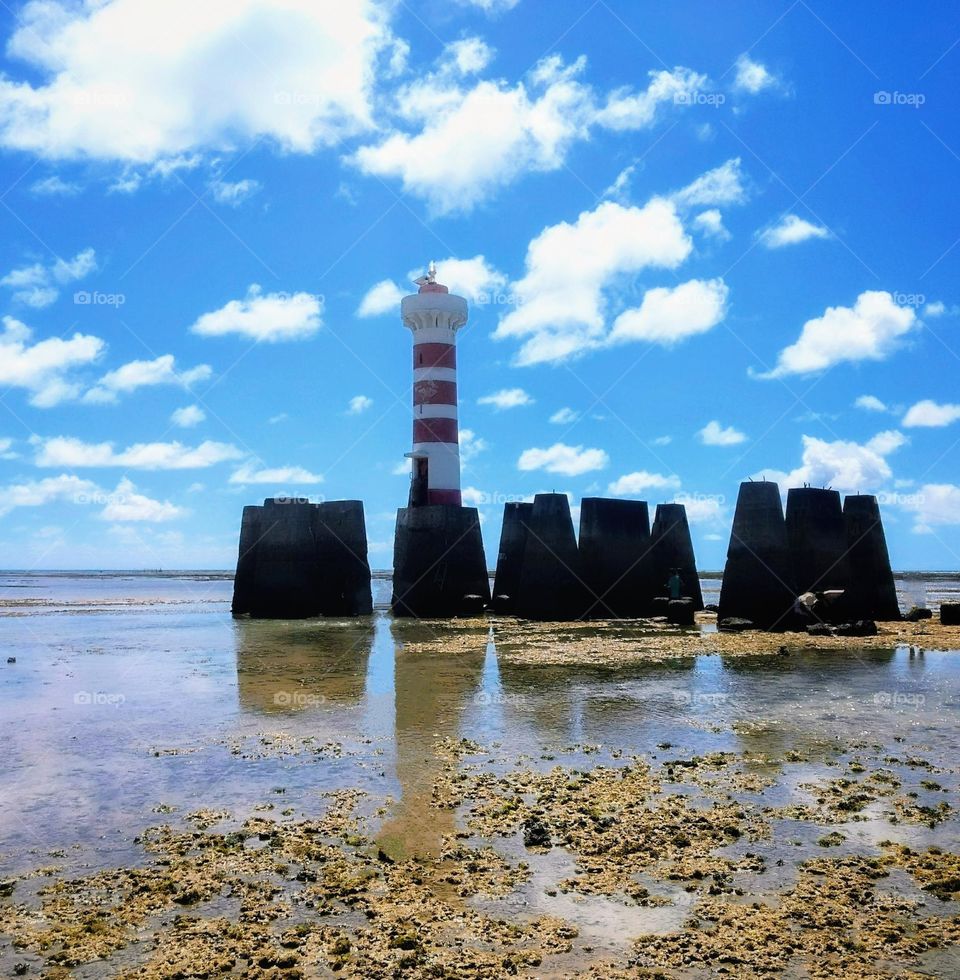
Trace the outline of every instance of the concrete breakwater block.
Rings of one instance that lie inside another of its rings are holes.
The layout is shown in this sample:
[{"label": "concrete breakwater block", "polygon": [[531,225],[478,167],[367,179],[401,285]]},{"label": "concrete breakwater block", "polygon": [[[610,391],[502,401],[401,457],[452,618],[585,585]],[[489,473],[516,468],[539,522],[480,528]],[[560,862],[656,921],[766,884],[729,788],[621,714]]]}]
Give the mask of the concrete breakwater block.
[{"label": "concrete breakwater block", "polygon": [[694,611],[701,611],[704,607],[700,582],[684,504],[657,504],[651,536],[653,566],[658,592],[662,594],[674,569],[678,569],[683,589],[683,596],[693,599]]},{"label": "concrete breakwater block", "polygon": [[527,530],[530,520],[534,504],[525,502],[509,502],[505,503],[493,594],[493,609],[498,614],[509,615],[515,612],[518,598],[523,555],[527,537]]},{"label": "concrete breakwater block", "polygon": [[477,509],[442,504],[398,509],[395,540],[392,608],[395,615],[426,618],[474,615],[490,602],[490,589]]},{"label": "concrete breakwater block", "polygon": [[355,616],[368,614],[373,610],[363,505],[361,501],[334,501],[317,504],[297,499],[267,498],[262,506],[244,507],[232,609],[234,615],[248,614],[258,618],[305,618],[315,616]]},{"label": "concrete breakwater block", "polygon": [[947,626],[956,626],[960,625],[960,603],[956,602],[950,602],[946,603],[942,603],[940,609],[940,616],[941,624]]},{"label": "concrete breakwater block", "polygon": [[843,515],[846,531],[848,580],[843,606],[851,618],[893,621],[902,619],[877,498],[871,495],[847,495],[843,505]]},{"label": "concrete breakwater block", "polygon": [[740,485],[721,589],[718,619],[746,619],[762,629],[778,628],[785,629],[791,622],[796,593],[788,537],[779,488],[775,482],[747,482]]},{"label": "concrete breakwater block", "polygon": [[669,623],[673,625],[682,626],[695,626],[695,611],[692,599],[686,598],[678,600],[670,600],[668,604],[667,617]]},{"label": "concrete breakwater block", "polygon": [[589,604],[586,615],[593,618],[636,618],[649,613],[652,600],[657,590],[654,572],[648,509],[647,503],[642,501],[601,498],[585,498],[581,501],[579,550],[584,581],[588,590]]},{"label": "concrete breakwater block", "polygon": [[583,583],[581,564],[567,496],[563,494],[537,494],[530,515],[521,569],[519,593],[516,604],[516,614],[527,619],[547,621],[568,621],[582,618],[587,608],[587,591]]},{"label": "concrete breakwater block", "polygon": [[846,589],[850,580],[847,557],[847,534],[839,492],[823,488],[804,487],[789,489],[788,494],[785,521],[798,594]]}]

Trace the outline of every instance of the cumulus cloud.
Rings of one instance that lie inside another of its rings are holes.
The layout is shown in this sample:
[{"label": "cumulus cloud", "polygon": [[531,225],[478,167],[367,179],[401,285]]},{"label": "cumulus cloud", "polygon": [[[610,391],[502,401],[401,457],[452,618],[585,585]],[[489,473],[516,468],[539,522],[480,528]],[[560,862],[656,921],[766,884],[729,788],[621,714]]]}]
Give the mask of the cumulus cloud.
[{"label": "cumulus cloud", "polygon": [[76,333],[70,339],[52,338],[32,343],[32,330],[21,322],[8,316],[2,319],[3,328],[0,332],[0,385],[22,388],[30,392],[30,403],[37,407],[48,408],[79,396],[83,386],[70,375],[77,368],[91,364],[100,357],[106,346],[100,338]]},{"label": "cumulus cloud", "polygon": [[120,395],[131,393],[142,387],[149,387],[161,385],[174,385],[186,388],[195,383],[208,379],[213,372],[209,365],[201,365],[182,371],[177,370],[174,356],[168,354],[149,360],[132,361],[113,371],[109,372],[99,379],[94,387],[87,391],[83,398],[86,402],[108,404],[117,402]]},{"label": "cumulus cloud", "polygon": [[405,293],[396,283],[389,279],[378,282],[364,296],[357,311],[357,316],[364,318],[379,316],[388,313],[392,313],[399,316],[400,304]]},{"label": "cumulus cloud", "polygon": [[217,203],[230,207],[237,207],[258,192],[261,186],[258,181],[251,179],[245,179],[233,182],[225,181],[217,179],[208,183],[208,188]]},{"label": "cumulus cloud", "polygon": [[175,425],[182,428],[191,428],[203,422],[206,418],[205,412],[198,405],[190,405],[176,409],[171,415],[171,422]]},{"label": "cumulus cloud", "polygon": [[479,405],[490,405],[500,412],[507,409],[531,405],[535,401],[523,388],[512,388],[510,389],[503,389],[481,397],[477,400]]},{"label": "cumulus cloud", "polygon": [[905,336],[915,329],[919,322],[912,308],[897,304],[888,291],[865,291],[859,295],[853,307],[828,307],[823,315],[807,321],[802,328],[799,339],[780,353],[777,364],[771,372],[755,375],[764,378],[776,378],[792,374],[806,374],[822,370],[839,363],[866,360],[883,360],[899,346]]},{"label": "cumulus cloud", "polygon": [[688,185],[670,194],[670,199],[680,208],[722,206],[741,204],[748,200],[741,163],[741,158],[732,158],[721,165],[701,175]]},{"label": "cumulus cloud", "polygon": [[[383,8],[369,0],[340,0],[334,13],[314,0],[207,0],[201,5],[185,0],[145,4],[139,0],[70,4],[49,0],[31,0],[18,10],[6,53],[30,67],[22,78],[0,78],[0,145],[50,158],[89,158],[144,163],[204,149],[227,150],[265,137],[286,151],[307,152],[370,128],[376,59],[393,45]],[[251,51],[268,52],[269,57],[249,57]]]},{"label": "cumulus cloud", "polygon": [[102,519],[116,523],[125,522],[147,522],[158,523],[175,519],[186,514],[185,510],[167,501],[158,501],[136,492],[136,488],[130,480],[125,478],[119,484],[114,492],[108,496],[106,505],[101,513]]},{"label": "cumulus cloud", "polygon": [[553,424],[560,424],[565,425],[574,423],[580,418],[580,414],[568,407],[563,407],[552,414],[548,421]]},{"label": "cumulus cloud", "polygon": [[640,307],[626,310],[617,317],[609,337],[609,342],[645,341],[669,346],[695,335],[709,331],[725,317],[728,288],[721,278],[710,280],[692,280],[675,287],[659,287],[648,290],[645,294]]},{"label": "cumulus cloud", "polygon": [[41,309],[51,305],[59,298],[60,287],[83,278],[98,268],[94,249],[89,248],[82,251],[68,261],[60,258],[49,264],[37,263],[12,270],[0,280],[0,284],[12,290],[13,299],[35,309]]},{"label": "cumulus cloud", "polygon": [[914,533],[932,533],[934,527],[960,525],[960,486],[952,484],[923,484],[917,491],[906,497],[902,506],[914,516]]},{"label": "cumulus cloud", "polygon": [[443,60],[448,61],[462,75],[474,74],[483,70],[493,58],[495,52],[480,37],[466,37],[453,42],[445,46]]},{"label": "cumulus cloud", "polygon": [[518,461],[518,469],[522,471],[543,470],[547,472],[573,476],[605,468],[610,461],[606,452],[600,449],[571,446],[561,443],[557,443],[547,449],[533,448],[523,451]]},{"label": "cumulus cloud", "polygon": [[569,149],[575,142],[587,139],[594,126],[624,131],[650,128],[664,107],[676,103],[678,93],[695,91],[706,79],[684,68],[650,73],[648,87],[643,90],[619,89],[603,98],[579,79],[587,63],[583,57],[567,66],[557,54],[544,59],[517,85],[486,79],[467,87],[441,71],[402,88],[396,93],[398,112],[412,132],[394,131],[379,142],[361,147],[349,160],[365,174],[398,178],[407,192],[425,199],[435,213],[468,211],[491,194],[526,173],[553,171],[563,166]]},{"label": "cumulus cloud", "polygon": [[650,490],[677,491],[682,483],[676,475],[665,475],[641,470],[623,475],[608,485],[608,493],[614,496],[635,496]]},{"label": "cumulus cloud", "polygon": [[300,485],[317,484],[323,482],[324,477],[297,466],[287,466],[271,468],[265,468],[254,462],[248,462],[235,471],[229,478],[230,484],[251,484]]},{"label": "cumulus cloud", "polygon": [[716,420],[712,420],[696,434],[704,445],[725,447],[743,443],[747,438],[746,434],[731,426],[725,428]]},{"label": "cumulus cloud", "polygon": [[939,404],[931,400],[923,400],[910,407],[903,419],[902,424],[906,427],[945,427],[960,419],[960,404]]},{"label": "cumulus cloud", "polygon": [[733,84],[735,90],[749,94],[756,94],[766,89],[779,87],[779,80],[763,64],[751,59],[748,54],[742,53],[735,62],[735,78]]},{"label": "cumulus cloud", "polygon": [[886,404],[874,395],[863,395],[858,397],[854,403],[855,407],[872,412],[887,412],[888,408]]},{"label": "cumulus cloud", "polygon": [[365,395],[358,395],[353,397],[349,400],[347,414],[357,415],[363,413],[373,406],[373,399]]},{"label": "cumulus cloud", "polygon": [[61,501],[75,503],[86,503],[100,490],[95,483],[69,474],[61,475],[40,480],[8,485],[0,489],[0,517],[18,507],[28,507],[43,506],[53,502]]},{"label": "cumulus cloud", "polygon": [[789,472],[767,470],[754,476],[775,480],[784,489],[809,484],[815,486],[829,486],[842,492],[873,492],[880,489],[893,475],[886,457],[904,445],[907,441],[901,432],[891,430],[879,433],[864,444],[842,440],[828,441],[805,435],[802,438],[802,462],[797,468]]},{"label": "cumulus cloud", "polygon": [[322,297],[304,292],[263,294],[260,285],[251,284],[244,299],[231,301],[218,310],[204,314],[190,327],[191,332],[205,336],[221,336],[233,334],[263,342],[276,342],[301,339],[311,336],[321,328],[323,305]]},{"label": "cumulus cloud", "polygon": [[716,208],[711,208],[696,215],[692,221],[693,226],[704,234],[722,241],[729,240],[731,236],[723,223],[722,213]]},{"label": "cumulus cloud", "polygon": [[605,316],[608,303],[607,292],[626,276],[648,268],[675,269],[693,250],[672,203],[656,197],[641,208],[604,201],[593,210],[582,212],[574,223],[563,222],[547,227],[528,245],[525,276],[511,285],[518,304],[501,319],[494,334],[495,339],[513,338],[523,341],[515,361],[521,365],[562,360],[603,344],[606,340]]},{"label": "cumulus cloud", "polygon": [[454,0],[460,6],[477,8],[489,15],[498,14],[510,10],[518,4],[521,0]]},{"label": "cumulus cloud", "polygon": [[193,448],[177,442],[138,443],[117,452],[112,442],[88,443],[74,437],[34,437],[31,441],[36,447],[35,464],[41,467],[122,467],[146,470],[172,470],[204,468],[223,462],[242,458],[245,454],[235,446],[208,440]]},{"label": "cumulus cloud", "polygon": [[487,449],[488,447],[486,440],[476,434],[474,430],[468,429],[460,429],[458,433],[459,448],[461,461],[465,464]]},{"label": "cumulus cloud", "polygon": [[720,524],[725,525],[729,523],[722,499],[714,495],[710,495],[687,493],[682,493],[675,496],[673,502],[684,505],[688,521],[691,525],[710,524]]},{"label": "cumulus cloud", "polygon": [[760,242],[769,249],[777,249],[802,242],[811,239],[826,239],[831,237],[830,231],[826,227],[814,224],[794,214],[787,214],[778,223],[763,230],[758,235]]},{"label": "cumulus cloud", "polygon": [[55,174],[35,182],[29,187],[32,194],[39,196],[60,196],[64,197],[73,196],[80,192],[81,188],[78,184],[65,181]]}]

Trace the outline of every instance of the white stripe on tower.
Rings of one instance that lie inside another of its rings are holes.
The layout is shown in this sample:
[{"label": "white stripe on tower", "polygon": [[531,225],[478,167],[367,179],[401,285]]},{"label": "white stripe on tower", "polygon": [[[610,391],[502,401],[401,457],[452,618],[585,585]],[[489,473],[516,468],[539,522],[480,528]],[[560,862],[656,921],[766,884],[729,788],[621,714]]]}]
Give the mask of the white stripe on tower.
[{"label": "white stripe on tower", "polygon": [[467,303],[462,297],[451,295],[446,287],[435,282],[432,265],[431,272],[420,281],[420,292],[402,299],[401,312],[403,323],[414,333],[413,456],[427,459],[427,503],[432,504],[450,504],[461,506],[456,364],[456,333],[467,321]]}]

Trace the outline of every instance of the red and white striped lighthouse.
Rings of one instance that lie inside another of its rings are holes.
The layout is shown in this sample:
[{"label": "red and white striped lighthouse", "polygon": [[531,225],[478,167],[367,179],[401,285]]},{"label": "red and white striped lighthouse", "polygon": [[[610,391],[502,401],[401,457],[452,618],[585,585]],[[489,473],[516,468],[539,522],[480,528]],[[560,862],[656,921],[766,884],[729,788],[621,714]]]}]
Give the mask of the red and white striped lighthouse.
[{"label": "red and white striped lighthouse", "polygon": [[413,451],[407,455],[414,460],[409,505],[442,504],[461,506],[456,363],[456,333],[468,320],[468,308],[465,298],[450,294],[447,287],[436,282],[436,268],[432,261],[427,275],[417,279],[419,293],[403,297],[401,304],[401,319],[413,335],[413,360],[414,376],[413,399]]}]

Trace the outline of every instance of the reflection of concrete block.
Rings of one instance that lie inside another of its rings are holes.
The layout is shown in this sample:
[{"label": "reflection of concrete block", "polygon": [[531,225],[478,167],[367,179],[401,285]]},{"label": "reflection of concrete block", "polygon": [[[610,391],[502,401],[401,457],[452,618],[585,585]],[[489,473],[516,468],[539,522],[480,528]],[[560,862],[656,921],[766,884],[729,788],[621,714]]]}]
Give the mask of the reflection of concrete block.
[{"label": "reflection of concrete block", "polygon": [[704,607],[701,588],[685,508],[683,504],[658,504],[651,535],[652,539],[653,563],[659,591],[663,591],[674,569],[678,569],[683,585],[683,594],[693,599],[695,611],[701,611]]}]

